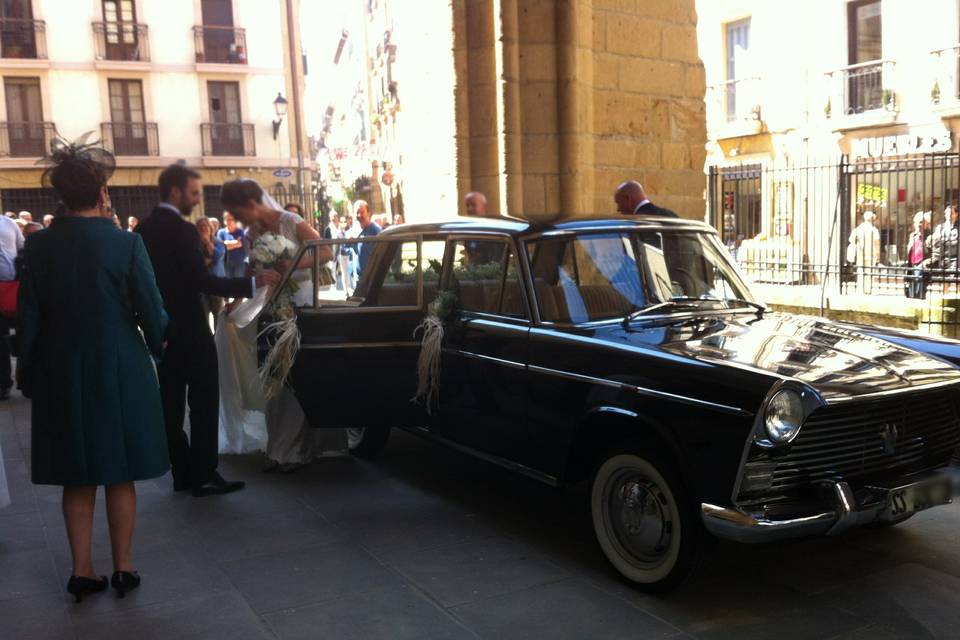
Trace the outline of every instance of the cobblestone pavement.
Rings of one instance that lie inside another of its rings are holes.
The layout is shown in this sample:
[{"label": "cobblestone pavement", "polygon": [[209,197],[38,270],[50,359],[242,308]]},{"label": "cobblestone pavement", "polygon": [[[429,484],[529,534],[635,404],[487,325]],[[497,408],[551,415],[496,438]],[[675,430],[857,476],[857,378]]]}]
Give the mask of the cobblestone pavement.
[{"label": "cobblestone pavement", "polygon": [[[758,547],[719,543],[696,580],[666,597],[651,597],[630,589],[609,569],[593,540],[582,488],[560,492],[398,432],[381,458],[372,464],[347,457],[324,458],[294,475],[263,474],[257,456],[224,458],[221,467],[225,476],[249,481],[245,492],[201,499],[172,493],[170,478],[141,483],[135,558],[145,582],[123,601],[105,593],[73,605],[63,590],[71,568],[56,488],[32,486],[29,480],[29,406],[19,397],[0,407],[0,439],[14,504],[0,512],[0,639],[197,639],[298,638],[709,638],[848,639],[957,638],[960,631],[960,508],[956,505],[923,513],[894,529],[856,531],[839,538],[801,541]],[[102,504],[97,506],[95,553],[100,573],[110,573],[109,546]]]}]

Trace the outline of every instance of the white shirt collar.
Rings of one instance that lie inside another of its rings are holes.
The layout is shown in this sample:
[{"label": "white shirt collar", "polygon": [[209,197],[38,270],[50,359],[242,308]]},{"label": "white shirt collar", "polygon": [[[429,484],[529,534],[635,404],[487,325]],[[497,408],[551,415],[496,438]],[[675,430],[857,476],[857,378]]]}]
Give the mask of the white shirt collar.
[{"label": "white shirt collar", "polygon": [[647,204],[651,204],[649,199],[644,199],[635,207],[634,212],[636,214],[640,208]]}]

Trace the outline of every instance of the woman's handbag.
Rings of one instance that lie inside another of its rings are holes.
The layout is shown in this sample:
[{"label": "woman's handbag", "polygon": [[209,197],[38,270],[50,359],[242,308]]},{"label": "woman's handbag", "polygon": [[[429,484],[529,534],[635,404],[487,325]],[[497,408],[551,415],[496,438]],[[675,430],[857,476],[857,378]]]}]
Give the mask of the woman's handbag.
[{"label": "woman's handbag", "polygon": [[18,305],[17,303],[19,287],[19,281],[14,280],[0,282],[0,316],[8,318],[16,318]]}]

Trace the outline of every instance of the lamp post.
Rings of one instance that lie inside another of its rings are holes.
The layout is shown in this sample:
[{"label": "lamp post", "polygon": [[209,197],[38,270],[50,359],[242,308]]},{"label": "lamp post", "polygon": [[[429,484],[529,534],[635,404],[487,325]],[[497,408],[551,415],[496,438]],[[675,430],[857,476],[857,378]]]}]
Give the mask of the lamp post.
[{"label": "lamp post", "polygon": [[273,101],[275,112],[277,116],[277,119],[273,121],[273,139],[277,140],[280,127],[287,113],[288,101],[278,92],[277,98]]}]

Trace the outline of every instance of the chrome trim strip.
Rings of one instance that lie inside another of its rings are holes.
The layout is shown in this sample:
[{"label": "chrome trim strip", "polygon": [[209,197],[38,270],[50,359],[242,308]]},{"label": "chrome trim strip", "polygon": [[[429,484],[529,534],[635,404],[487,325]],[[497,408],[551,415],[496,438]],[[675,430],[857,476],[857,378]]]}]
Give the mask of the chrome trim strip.
[{"label": "chrome trim strip", "polygon": [[716,410],[737,415],[750,416],[754,414],[737,407],[720,404],[662,391],[597,377],[569,372],[532,365],[528,365],[528,371],[546,374],[582,382],[607,386],[621,390],[697,406],[703,406]]},{"label": "chrome trim strip", "polygon": [[587,412],[586,416],[588,417],[600,414],[612,414],[632,418],[638,418],[639,416],[636,412],[613,406],[602,405],[602,406],[594,407]]},{"label": "chrome trim strip", "polygon": [[829,396],[823,397],[825,404],[830,405],[840,404],[865,399],[874,399],[880,397],[894,396],[899,394],[913,392],[920,392],[955,385],[960,386],[960,380],[955,379],[923,385],[915,386],[856,395]]},{"label": "chrome trim strip", "polygon": [[301,344],[300,348],[306,350],[329,349],[383,348],[414,347],[420,348],[420,342],[352,342],[348,343],[311,343]]},{"label": "chrome trim strip", "polygon": [[398,427],[409,433],[466,454],[497,465],[539,481],[554,487],[560,487],[561,483],[556,477],[502,457],[486,453],[436,434],[423,427]]},{"label": "chrome trim strip", "polygon": [[325,306],[296,308],[298,315],[307,315],[305,316],[319,315],[357,313],[362,314],[400,312],[418,312],[422,310],[421,306],[406,305],[402,306],[371,306],[365,307],[359,306],[341,306],[333,307]]},{"label": "chrome trim strip", "polygon": [[523,370],[526,369],[526,365],[522,363],[471,352],[445,347],[441,350],[445,353],[463,356],[468,358],[480,360],[502,365],[511,368]]}]

